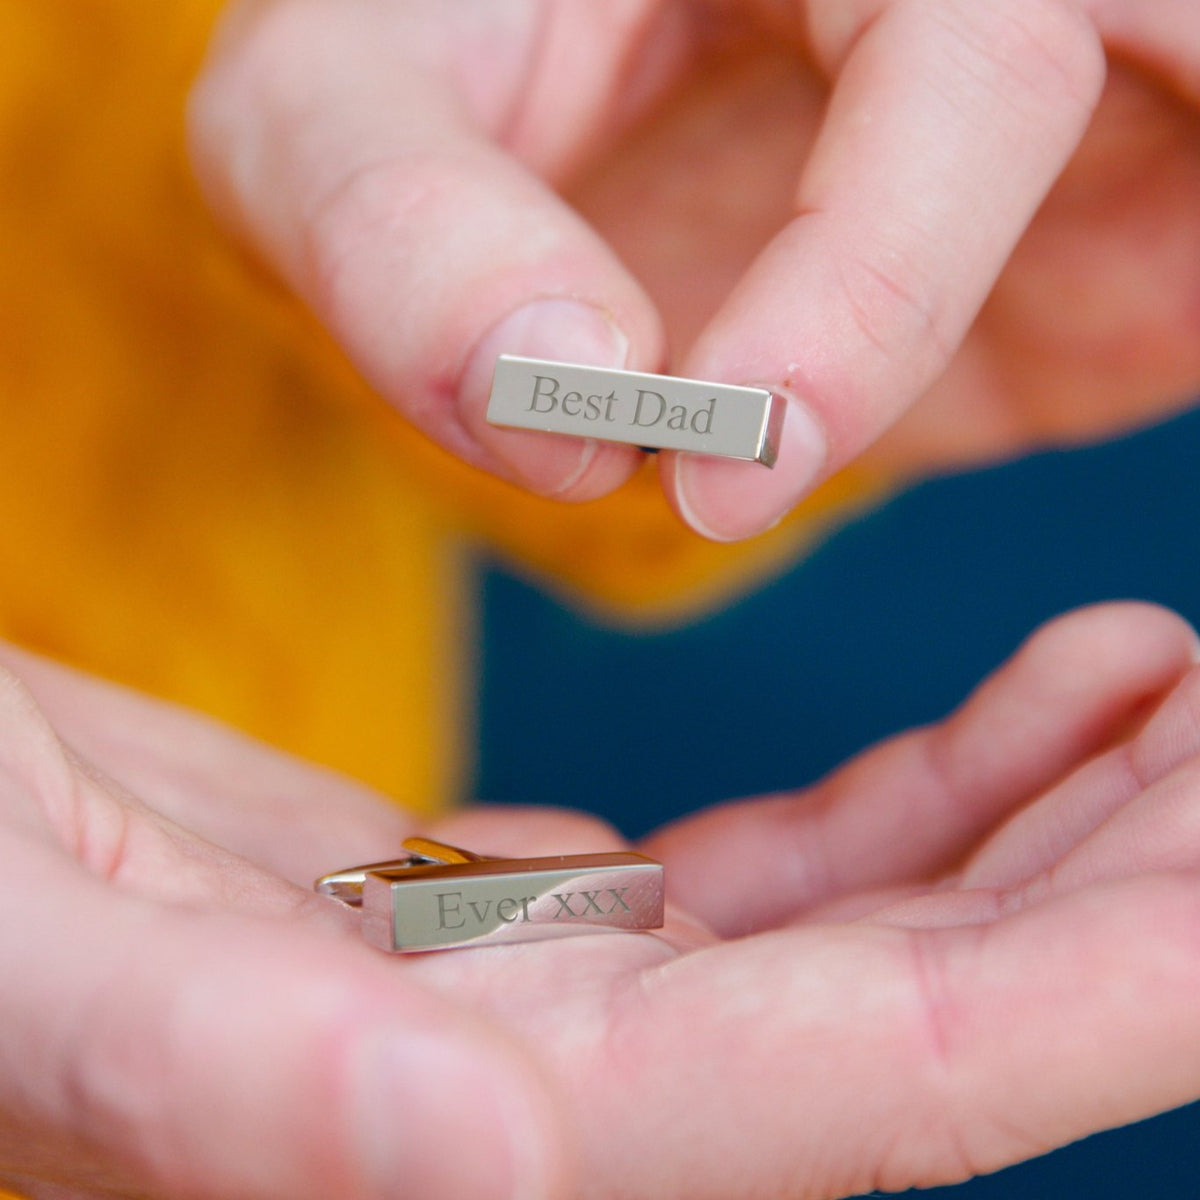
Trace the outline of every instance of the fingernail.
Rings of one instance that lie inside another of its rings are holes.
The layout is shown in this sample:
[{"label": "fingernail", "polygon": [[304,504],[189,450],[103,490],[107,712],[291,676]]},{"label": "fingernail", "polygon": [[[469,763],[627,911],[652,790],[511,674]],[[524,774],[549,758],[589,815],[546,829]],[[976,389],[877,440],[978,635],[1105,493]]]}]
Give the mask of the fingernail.
[{"label": "fingernail", "polygon": [[828,452],[826,433],[806,405],[793,394],[773,387],[774,395],[783,397],[787,404],[776,463],[770,470],[759,464],[684,454],[678,455],[675,462],[675,496],[680,515],[693,530],[712,541],[731,542],[762,533],[774,526],[809,492],[823,470]]},{"label": "fingernail", "polygon": [[630,340],[601,309],[581,301],[548,298],[534,301],[508,315],[484,335],[471,354],[460,383],[459,404],[461,420],[473,437],[507,467],[514,480],[538,494],[553,496],[565,492],[581,478],[598,450],[595,440],[506,429],[486,423],[486,410],[497,357],[502,353],[596,366],[624,367]]},{"label": "fingernail", "polygon": [[352,1078],[356,1096],[352,1113],[362,1169],[373,1195],[382,1198],[419,1196],[428,1200],[536,1200],[547,1193],[546,1168],[538,1122],[522,1081],[500,1071],[491,1056],[474,1057],[468,1045],[436,1036],[416,1037],[386,1033],[366,1037],[357,1049]]}]

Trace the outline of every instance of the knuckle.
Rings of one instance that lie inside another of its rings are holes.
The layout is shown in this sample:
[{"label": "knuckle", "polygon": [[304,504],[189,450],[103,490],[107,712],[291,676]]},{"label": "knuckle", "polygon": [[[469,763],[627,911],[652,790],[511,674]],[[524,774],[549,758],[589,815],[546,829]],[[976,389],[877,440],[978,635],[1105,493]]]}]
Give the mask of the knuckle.
[{"label": "knuckle", "polygon": [[888,368],[912,374],[911,386],[915,387],[941,370],[949,361],[953,350],[943,326],[942,307],[933,284],[924,277],[911,255],[892,248],[871,247],[839,263],[838,280],[845,308],[861,338],[879,354]]},{"label": "knuckle", "polygon": [[919,1065],[906,1134],[895,1138],[881,1166],[875,1185],[882,1190],[953,1183],[993,1171],[1005,1164],[1045,1152],[1045,1134],[976,1084],[972,1062],[975,1052],[972,1008],[977,968],[987,960],[989,928],[982,925],[969,936],[959,930],[954,950],[939,930],[912,930],[909,945],[911,976],[913,984],[912,1026],[916,1057]]},{"label": "knuckle", "polygon": [[298,271],[316,306],[334,326],[351,325],[349,315],[359,303],[358,282],[364,272],[373,273],[382,248],[405,239],[391,236],[407,226],[422,223],[423,214],[436,214],[454,209],[460,194],[454,174],[438,167],[435,153],[412,149],[382,161],[360,164],[344,174],[310,204],[299,225]]},{"label": "knuckle", "polygon": [[876,1189],[890,1191],[913,1186],[929,1186],[968,1178],[975,1166],[970,1148],[960,1130],[960,1112],[963,1101],[959,1064],[959,1028],[962,1018],[958,989],[945,952],[945,942],[936,930],[912,930],[907,935],[908,973],[913,985],[908,1025],[911,1035],[913,1066],[909,1119],[883,1147],[871,1182]]}]

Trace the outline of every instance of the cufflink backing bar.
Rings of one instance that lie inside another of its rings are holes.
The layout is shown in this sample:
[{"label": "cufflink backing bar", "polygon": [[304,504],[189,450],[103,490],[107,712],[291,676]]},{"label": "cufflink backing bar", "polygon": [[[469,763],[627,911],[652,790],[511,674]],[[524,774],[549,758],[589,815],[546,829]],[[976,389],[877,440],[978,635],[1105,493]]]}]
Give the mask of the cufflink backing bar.
[{"label": "cufflink backing bar", "polygon": [[413,839],[405,840],[406,858],[338,871],[322,877],[313,885],[318,892],[362,908],[364,938],[384,951],[405,952],[535,940],[583,933],[656,929],[663,925],[663,865],[635,852],[548,856],[528,859],[488,858],[426,839]]},{"label": "cufflink backing bar", "polygon": [[674,377],[500,355],[497,362],[487,416],[490,424],[632,444],[647,449],[670,449],[758,462],[769,467],[776,461],[786,402],[765,389],[711,383]]},{"label": "cufflink backing bar", "polygon": [[479,861],[485,861],[485,857],[463,849],[420,837],[409,837],[402,843],[406,853],[403,858],[348,868],[321,876],[314,884],[314,890],[353,907],[361,907],[364,882],[367,875],[373,872],[393,872],[413,867]]}]

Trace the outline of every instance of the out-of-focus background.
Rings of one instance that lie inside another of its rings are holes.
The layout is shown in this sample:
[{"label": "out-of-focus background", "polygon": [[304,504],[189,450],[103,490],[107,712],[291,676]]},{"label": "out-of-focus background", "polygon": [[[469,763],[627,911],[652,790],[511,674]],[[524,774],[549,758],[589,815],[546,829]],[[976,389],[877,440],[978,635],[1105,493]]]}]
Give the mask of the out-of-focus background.
[{"label": "out-of-focus background", "polygon": [[[1164,602],[1200,622],[1200,557],[1195,553],[1200,416],[1187,416],[1124,441],[922,484],[848,524],[804,555],[821,532],[889,485],[848,472],[771,536],[737,547],[713,547],[686,533],[665,509],[651,471],[597,506],[557,507],[475,476],[404,428],[364,387],[281,286],[218,230],[192,183],[183,146],[183,102],[221,0],[2,0],[0,17],[0,636],[225,719],[255,735],[360,776],[413,807],[431,812],[457,797],[589,806],[633,835],[713,800],[805,784],[874,739],[943,714],[1044,618],[1088,601],[1127,596]],[[1200,1157],[1196,1115],[1190,1109],[967,1186],[986,1197],[1193,1198]],[[528,582],[536,575],[608,612],[607,624]]]},{"label": "out-of-focus background", "polygon": [[[1120,442],[1035,457],[980,472],[926,482],[838,532],[794,570],[718,615],[662,635],[632,635],[587,619],[496,565],[482,571],[483,622],[478,794],[490,801],[585,805],[636,835],[698,806],[720,799],[803,785],[883,736],[942,716],[1044,619],[1079,605],[1121,597],[1157,601],[1200,623],[1200,415],[1188,415]],[[1131,1200],[1195,1197],[1200,1169],[1200,1105],[1075,1145],[1042,1159],[945,1192],[960,1197]]]}]

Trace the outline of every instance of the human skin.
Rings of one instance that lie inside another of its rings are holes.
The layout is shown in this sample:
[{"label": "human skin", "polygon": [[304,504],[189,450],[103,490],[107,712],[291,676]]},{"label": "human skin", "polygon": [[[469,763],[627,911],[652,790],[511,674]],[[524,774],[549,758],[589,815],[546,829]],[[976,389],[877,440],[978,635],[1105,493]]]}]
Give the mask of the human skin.
[{"label": "human skin", "polygon": [[[884,743],[809,791],[717,808],[658,833],[644,848],[665,860],[672,908],[665,930],[396,957],[360,940],[355,913],[308,890],[317,873],[392,855],[413,819],[346,780],[281,757],[212,724],[5,648],[0,702],[0,958],[9,965],[0,995],[0,1178],[38,1197],[367,1197],[812,1198],[946,1182],[1017,1161],[1088,1133],[1200,1097],[1200,820],[1200,672],[1195,635],[1177,617],[1146,605],[1086,609],[1048,625],[946,721]],[[425,831],[496,855],[586,851],[621,845],[604,824],[568,812],[475,809]]]},{"label": "human skin", "polygon": [[217,209],[310,302],[376,389],[431,437],[467,461],[544,494],[582,501],[616,488],[640,459],[632,448],[490,427],[483,418],[491,369],[500,351],[770,386],[790,402],[776,468],[665,453],[658,460],[666,496],[686,522],[713,539],[737,539],[767,528],[822,479],[873,446],[878,465],[900,476],[1047,443],[1107,433],[1187,402],[1200,380],[1200,113],[1200,9],[1190,0],[622,0],[583,4],[568,0],[245,0],[233,6],[192,100],[192,144],[199,177]]}]

